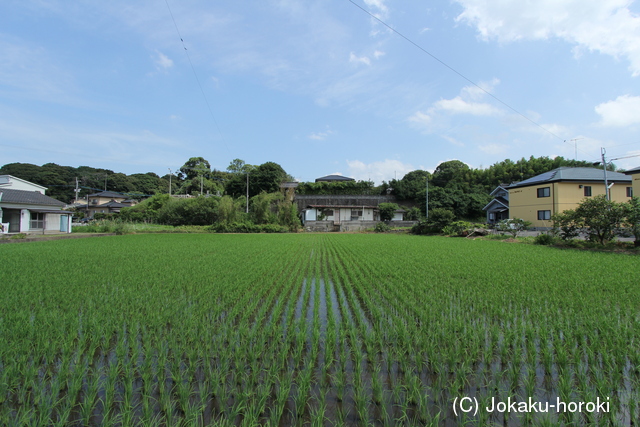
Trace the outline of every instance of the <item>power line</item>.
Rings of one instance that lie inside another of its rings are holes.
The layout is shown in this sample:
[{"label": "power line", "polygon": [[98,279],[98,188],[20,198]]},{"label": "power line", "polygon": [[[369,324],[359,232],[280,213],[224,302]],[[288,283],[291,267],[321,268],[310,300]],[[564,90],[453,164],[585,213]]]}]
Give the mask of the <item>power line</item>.
[{"label": "power line", "polygon": [[348,1],[362,11],[397,35],[420,50],[445,67],[488,95],[492,98],[520,116],[549,134],[568,144],[567,140],[561,137],[525,115],[513,107],[491,93],[457,70],[403,34],[389,25],[385,22],[358,4],[353,0],[346,0]]},{"label": "power line", "polygon": [[194,66],[191,59],[186,46],[180,32],[173,14],[168,2],[168,0],[164,0],[166,4],[175,27],[185,52],[199,88],[201,92],[208,110],[215,125],[221,137],[223,143],[226,149],[230,152],[220,128],[204,91],[197,74]]}]

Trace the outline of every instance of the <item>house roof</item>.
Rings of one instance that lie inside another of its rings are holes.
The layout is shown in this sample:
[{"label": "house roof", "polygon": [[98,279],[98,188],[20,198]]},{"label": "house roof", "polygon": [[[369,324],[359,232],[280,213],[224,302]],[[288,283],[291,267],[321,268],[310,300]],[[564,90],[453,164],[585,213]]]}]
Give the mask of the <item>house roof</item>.
[{"label": "house roof", "polygon": [[502,190],[503,191],[508,191],[507,188],[510,185],[508,184],[500,184],[489,194],[492,196],[493,196],[498,192]]},{"label": "house roof", "polygon": [[509,208],[509,201],[502,197],[496,197],[483,207],[483,210],[489,210],[490,205],[496,204],[501,205],[503,211]]},{"label": "house roof", "polygon": [[90,208],[116,208],[129,207],[132,205],[128,204],[124,204],[113,200],[112,201],[102,204],[95,206],[90,206]]},{"label": "house roof", "polygon": [[118,198],[125,199],[129,197],[120,193],[109,191],[104,191],[102,192],[96,193],[88,195],[90,197],[95,197],[112,198],[110,199]]},{"label": "house roof", "polygon": [[341,175],[337,175],[333,174],[335,175],[329,175],[315,179],[315,182],[328,181],[328,182],[339,181],[355,181],[353,178],[347,177]]},{"label": "house roof", "polygon": [[38,187],[40,189],[44,192],[47,188],[41,185],[33,183],[29,181],[10,175],[0,175],[0,185],[11,185],[11,181],[19,181],[34,187]]},{"label": "house roof", "polygon": [[43,194],[37,191],[29,191],[9,189],[4,189],[0,188],[1,197],[0,202],[6,203],[27,204],[53,206],[57,206],[64,207],[66,204]]},{"label": "house roof", "polygon": [[626,171],[623,173],[630,175],[640,173],[640,167],[638,167]]},{"label": "house roof", "polygon": [[353,209],[359,208],[372,209],[378,209],[378,207],[377,206],[357,205],[310,205],[307,207],[314,208],[321,208],[338,209],[343,208],[348,209],[346,208]]},{"label": "house roof", "polygon": [[[516,188],[555,182],[565,181],[594,182],[603,182],[604,178],[604,170],[595,168],[582,168],[560,167],[517,183],[512,184],[507,188]],[[607,177],[608,181],[627,182],[631,182],[631,177],[621,173],[607,171]]]}]

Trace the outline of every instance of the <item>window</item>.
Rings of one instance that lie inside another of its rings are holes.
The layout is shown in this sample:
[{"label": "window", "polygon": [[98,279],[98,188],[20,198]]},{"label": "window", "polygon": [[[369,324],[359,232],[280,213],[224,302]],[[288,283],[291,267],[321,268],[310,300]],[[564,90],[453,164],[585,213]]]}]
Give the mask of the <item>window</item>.
[{"label": "window", "polygon": [[44,227],[44,220],[45,214],[43,213],[35,212],[31,212],[31,216],[30,229],[43,229]]},{"label": "window", "polygon": [[584,186],[584,195],[585,197],[589,197],[592,196],[592,187],[590,186]]},{"label": "window", "polygon": [[626,196],[629,197],[633,197],[633,188],[631,187],[626,187]]},{"label": "window", "polygon": [[541,210],[537,211],[538,216],[538,220],[550,220],[551,215],[551,211],[549,210]]},{"label": "window", "polygon": [[542,188],[538,188],[537,191],[537,197],[539,198],[546,197],[550,197],[550,187],[546,187]]},{"label": "window", "polygon": [[334,215],[334,211],[332,210],[324,210],[324,212],[323,212],[326,217],[332,216]]},{"label": "window", "polygon": [[495,220],[495,213],[491,212],[489,214],[489,220]]},{"label": "window", "polygon": [[362,215],[362,210],[353,210],[352,208],[351,213],[351,220],[359,220]]}]

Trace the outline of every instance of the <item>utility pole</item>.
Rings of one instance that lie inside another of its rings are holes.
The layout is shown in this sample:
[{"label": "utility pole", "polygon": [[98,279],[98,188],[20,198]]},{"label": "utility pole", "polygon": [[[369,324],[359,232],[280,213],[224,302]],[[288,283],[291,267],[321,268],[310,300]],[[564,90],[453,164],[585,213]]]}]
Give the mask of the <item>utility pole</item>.
[{"label": "utility pole", "polygon": [[578,161],[577,160],[577,141],[585,138],[575,138],[570,140],[570,141],[574,142],[575,151],[575,155],[574,160]]},{"label": "utility pole", "polygon": [[428,219],[429,200],[428,191],[428,175],[426,178],[426,209],[425,214],[426,212],[426,218]]},{"label": "utility pole", "polygon": [[170,168],[168,168],[169,172],[169,180],[170,178],[169,187],[169,194],[171,197],[172,191],[172,172]]},{"label": "utility pole", "polygon": [[75,194],[75,203],[79,202],[78,201],[78,195],[80,190],[79,188],[78,179],[76,176],[75,180],[76,182],[76,186],[74,190]]},{"label": "utility pole", "polygon": [[246,184],[246,213],[248,213],[249,195],[249,172],[247,169]]},{"label": "utility pole", "polygon": [[606,151],[604,147],[602,147],[601,150],[601,154],[602,162],[604,170],[604,176],[605,192],[607,201],[610,201],[610,196],[608,183],[607,174],[607,164],[605,158]]}]

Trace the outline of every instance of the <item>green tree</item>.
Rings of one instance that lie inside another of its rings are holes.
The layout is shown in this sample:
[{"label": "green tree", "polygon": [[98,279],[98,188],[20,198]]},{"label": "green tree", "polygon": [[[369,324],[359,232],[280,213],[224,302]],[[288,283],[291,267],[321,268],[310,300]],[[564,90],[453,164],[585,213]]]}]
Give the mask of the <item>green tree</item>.
[{"label": "green tree", "polygon": [[600,195],[584,200],[575,210],[575,214],[579,222],[582,226],[590,241],[596,241],[603,245],[614,238],[625,218],[625,211],[623,204],[607,200],[604,195]]},{"label": "green tree", "polygon": [[442,162],[435,169],[432,180],[435,186],[444,187],[453,182],[464,182],[467,174],[470,170],[469,166],[461,161],[457,160],[452,160],[450,161]]},{"label": "green tree", "polygon": [[202,157],[192,157],[181,167],[178,172],[178,176],[182,179],[187,179],[191,180],[202,177],[208,178],[211,172],[211,168],[210,164],[207,160]]},{"label": "green tree", "polygon": [[239,216],[239,210],[237,204],[231,196],[225,195],[220,200],[217,207],[217,221],[224,224],[228,224],[236,221]]},{"label": "green tree", "polygon": [[396,211],[400,207],[395,203],[379,203],[378,208],[379,212],[381,221],[387,222],[392,220],[394,216]]},{"label": "green tree", "polygon": [[525,231],[530,227],[532,223],[520,218],[504,219],[497,224],[496,223],[496,228],[503,233],[509,233],[515,239],[519,233]]},{"label": "green tree", "polygon": [[251,171],[255,168],[254,166],[246,163],[240,159],[233,159],[227,168],[227,172],[234,174],[244,174]]},{"label": "green tree", "polygon": [[266,224],[275,222],[275,215],[272,210],[272,206],[274,202],[282,198],[282,193],[271,193],[261,192],[261,193],[251,198],[250,203],[250,216],[255,224]]},{"label": "green tree", "polygon": [[625,223],[631,230],[634,235],[635,239],[634,244],[636,247],[640,247],[640,197],[634,197],[624,204],[625,212],[624,210],[625,219]]}]

